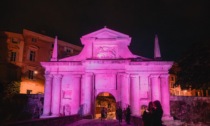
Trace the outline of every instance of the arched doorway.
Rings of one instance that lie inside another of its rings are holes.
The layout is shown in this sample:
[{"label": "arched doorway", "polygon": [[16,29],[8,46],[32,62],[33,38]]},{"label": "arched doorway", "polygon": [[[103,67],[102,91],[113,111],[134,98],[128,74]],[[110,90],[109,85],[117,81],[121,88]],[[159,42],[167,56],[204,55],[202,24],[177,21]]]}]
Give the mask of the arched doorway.
[{"label": "arched doorway", "polygon": [[101,118],[101,113],[100,113],[102,108],[105,107],[107,111],[107,119],[116,119],[116,101],[115,97],[111,94],[107,92],[101,92],[103,93],[99,93],[96,98],[95,103],[95,117],[96,119]]}]

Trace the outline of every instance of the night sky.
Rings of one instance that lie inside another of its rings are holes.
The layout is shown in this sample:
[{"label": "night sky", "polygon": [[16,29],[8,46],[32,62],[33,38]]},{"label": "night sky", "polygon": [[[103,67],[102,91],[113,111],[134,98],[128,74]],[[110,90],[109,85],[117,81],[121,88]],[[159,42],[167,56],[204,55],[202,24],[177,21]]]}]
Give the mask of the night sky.
[{"label": "night sky", "polygon": [[89,33],[100,29],[106,26],[109,28],[128,35],[133,38],[129,47],[133,53],[139,55],[150,58],[153,58],[153,53],[154,37],[156,33],[158,35],[162,57],[165,60],[176,60],[183,55],[184,52],[194,43],[198,43],[201,41],[209,40],[210,32],[210,4],[209,0],[136,0],[135,2],[132,0],[12,0],[6,0],[0,3],[0,31],[8,31],[22,33],[23,29],[26,29],[53,37],[57,35],[59,39],[81,46],[80,37]]}]

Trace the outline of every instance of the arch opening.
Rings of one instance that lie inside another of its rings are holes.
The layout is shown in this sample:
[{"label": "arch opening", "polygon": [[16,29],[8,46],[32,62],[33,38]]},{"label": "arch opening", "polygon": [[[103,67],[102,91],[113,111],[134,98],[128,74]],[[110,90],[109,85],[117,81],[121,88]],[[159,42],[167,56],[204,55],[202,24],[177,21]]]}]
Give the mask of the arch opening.
[{"label": "arch opening", "polygon": [[106,119],[116,119],[116,105],[117,105],[115,97],[110,93],[106,92],[101,92],[103,93],[99,93],[96,98],[95,103],[95,117],[96,119],[100,119],[101,117],[101,111],[103,107],[104,107],[107,112]]}]

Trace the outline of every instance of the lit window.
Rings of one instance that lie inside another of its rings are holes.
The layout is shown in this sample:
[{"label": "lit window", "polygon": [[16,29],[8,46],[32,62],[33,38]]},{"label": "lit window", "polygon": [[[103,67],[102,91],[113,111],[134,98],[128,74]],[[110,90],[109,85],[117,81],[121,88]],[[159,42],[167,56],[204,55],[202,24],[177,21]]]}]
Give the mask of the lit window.
[{"label": "lit window", "polygon": [[31,61],[35,61],[35,51],[30,51],[29,60]]},{"label": "lit window", "polygon": [[15,62],[16,60],[16,52],[11,52],[11,54],[10,61],[11,61]]},{"label": "lit window", "polygon": [[34,71],[30,70],[28,72],[28,79],[33,79],[34,77]]},{"label": "lit window", "polygon": [[31,94],[32,90],[27,90],[26,92],[27,94]]}]

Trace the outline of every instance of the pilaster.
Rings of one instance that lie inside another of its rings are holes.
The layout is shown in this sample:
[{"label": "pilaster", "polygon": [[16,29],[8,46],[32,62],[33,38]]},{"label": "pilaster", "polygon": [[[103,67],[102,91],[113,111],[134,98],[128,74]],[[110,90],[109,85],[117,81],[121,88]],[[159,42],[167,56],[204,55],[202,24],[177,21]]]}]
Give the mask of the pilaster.
[{"label": "pilaster", "polygon": [[131,74],[130,77],[130,83],[131,81],[130,86],[130,102],[132,114],[133,115],[139,116],[140,114],[139,99],[139,75],[137,74]]},{"label": "pilaster", "polygon": [[43,115],[41,116],[50,116],[51,110],[51,106],[52,92],[52,80],[53,76],[49,74],[46,74],[45,76],[45,80],[44,95],[44,102],[43,111]]},{"label": "pilaster", "polygon": [[60,106],[61,102],[60,104],[61,94],[61,85],[62,75],[58,74],[54,74],[53,76],[53,80],[52,95],[52,116],[59,116],[60,112]]}]

